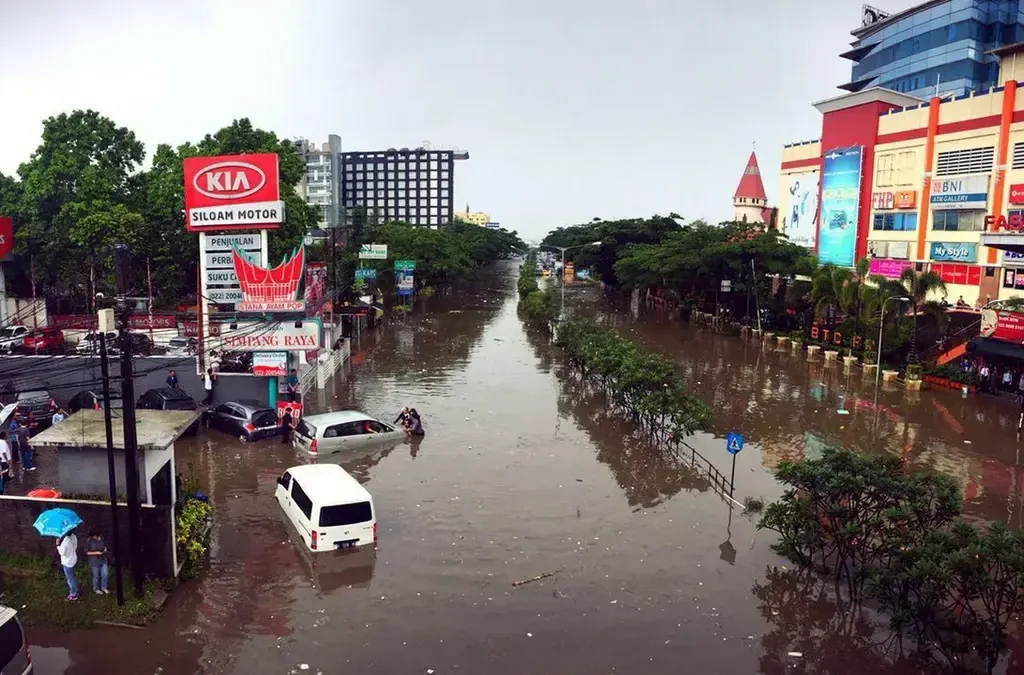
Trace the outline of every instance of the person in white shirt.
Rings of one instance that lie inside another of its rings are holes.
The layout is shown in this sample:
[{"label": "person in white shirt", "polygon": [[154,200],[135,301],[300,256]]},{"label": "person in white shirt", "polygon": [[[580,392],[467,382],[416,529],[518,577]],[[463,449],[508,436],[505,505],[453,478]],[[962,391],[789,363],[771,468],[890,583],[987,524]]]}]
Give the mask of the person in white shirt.
[{"label": "person in white shirt", "polygon": [[51,425],[56,425],[66,419],[66,414],[63,408],[59,408],[53,415],[51,421]]},{"label": "person in white shirt", "polygon": [[77,537],[73,530],[63,537],[57,539],[57,549],[69,589],[69,594],[65,600],[74,601],[78,599],[78,590],[77,581],[75,577],[74,568],[77,563]]},{"label": "person in white shirt", "polygon": [[10,478],[12,455],[10,447],[6,440],[6,432],[0,432],[0,496],[4,493],[6,483]]},{"label": "person in white shirt", "polygon": [[213,398],[213,385],[215,376],[212,368],[208,368],[204,376],[204,381],[205,397],[203,401],[203,405],[211,405]]}]

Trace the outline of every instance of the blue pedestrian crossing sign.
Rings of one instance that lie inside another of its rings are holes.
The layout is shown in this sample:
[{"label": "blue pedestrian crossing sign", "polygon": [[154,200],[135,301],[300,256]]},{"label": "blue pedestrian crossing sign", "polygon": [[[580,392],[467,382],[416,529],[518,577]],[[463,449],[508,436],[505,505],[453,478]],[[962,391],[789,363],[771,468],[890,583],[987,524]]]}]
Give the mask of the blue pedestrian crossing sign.
[{"label": "blue pedestrian crossing sign", "polygon": [[727,436],[726,443],[726,448],[729,453],[734,455],[738,453],[743,449],[744,443],[744,437],[741,435],[731,431]]}]

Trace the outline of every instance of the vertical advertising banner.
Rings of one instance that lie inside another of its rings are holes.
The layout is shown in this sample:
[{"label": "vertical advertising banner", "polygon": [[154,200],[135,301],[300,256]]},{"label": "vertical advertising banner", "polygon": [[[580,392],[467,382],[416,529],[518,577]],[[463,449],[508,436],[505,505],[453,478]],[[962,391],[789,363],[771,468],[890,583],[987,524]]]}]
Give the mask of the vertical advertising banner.
[{"label": "vertical advertising banner", "polygon": [[819,177],[817,172],[810,173],[794,174],[789,176],[788,201],[782,213],[783,223],[783,231],[790,241],[805,247],[814,249],[817,237],[816,224],[818,212],[818,197]]},{"label": "vertical advertising banner", "polygon": [[822,174],[821,215],[818,236],[818,261],[852,268],[854,262],[861,181],[863,149],[861,145],[851,148],[831,150],[825,155]]}]

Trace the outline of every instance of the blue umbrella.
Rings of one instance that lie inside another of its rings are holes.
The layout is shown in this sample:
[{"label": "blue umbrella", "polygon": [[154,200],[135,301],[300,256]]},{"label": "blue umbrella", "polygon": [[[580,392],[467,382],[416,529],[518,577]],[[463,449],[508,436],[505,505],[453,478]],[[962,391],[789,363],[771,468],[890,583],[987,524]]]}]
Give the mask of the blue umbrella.
[{"label": "blue umbrella", "polygon": [[77,514],[69,509],[63,508],[55,508],[44,511],[39,515],[34,524],[35,529],[43,536],[54,537],[62,537],[83,522]]}]

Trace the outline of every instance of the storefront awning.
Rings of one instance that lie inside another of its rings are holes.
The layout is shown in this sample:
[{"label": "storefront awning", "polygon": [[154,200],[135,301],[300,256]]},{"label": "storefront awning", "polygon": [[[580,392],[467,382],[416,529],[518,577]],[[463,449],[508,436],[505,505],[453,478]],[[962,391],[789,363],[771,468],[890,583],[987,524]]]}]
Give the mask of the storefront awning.
[{"label": "storefront awning", "polygon": [[995,340],[979,337],[971,340],[967,345],[967,352],[983,356],[994,358],[1011,359],[1024,361],[1024,345],[1019,345],[999,340]]}]

